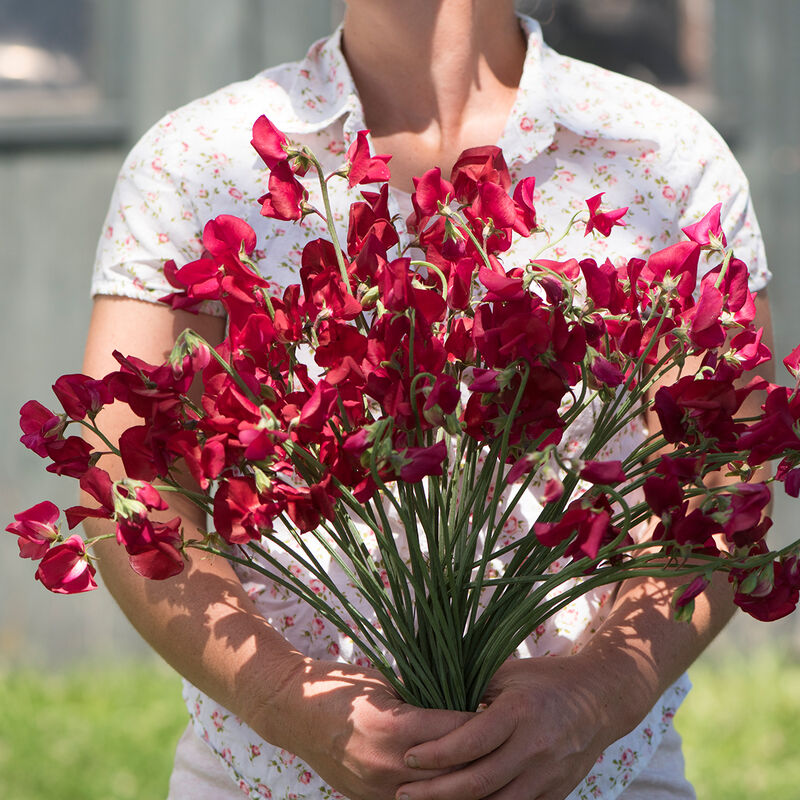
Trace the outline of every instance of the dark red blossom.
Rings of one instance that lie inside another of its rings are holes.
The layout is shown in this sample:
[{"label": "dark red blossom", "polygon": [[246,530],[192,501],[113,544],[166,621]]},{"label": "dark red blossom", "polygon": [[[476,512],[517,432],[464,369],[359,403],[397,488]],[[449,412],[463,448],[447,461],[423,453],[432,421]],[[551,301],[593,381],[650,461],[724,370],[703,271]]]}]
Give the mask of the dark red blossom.
[{"label": "dark red blossom", "polygon": [[723,297],[720,291],[708,283],[704,283],[699,301],[690,310],[687,315],[691,321],[689,328],[689,338],[696,347],[703,350],[710,350],[720,346],[725,342],[726,334],[720,320],[723,309]]},{"label": "dark red blossom", "polygon": [[697,271],[702,248],[694,242],[680,242],[652,254],[648,259],[645,266],[641,271],[641,277],[649,282],[661,283],[669,276],[677,282],[677,294],[688,302],[695,290],[697,282]]},{"label": "dark red blossom", "polygon": [[611,511],[607,499],[602,495],[595,498],[591,505],[585,506],[581,499],[572,502],[558,522],[534,524],[534,532],[540,543],[546,547],[555,547],[565,541],[571,542],[565,552],[566,556],[578,559],[584,557],[595,559],[601,547],[617,537],[619,530],[611,524]]},{"label": "dark red blossom", "polygon": [[519,182],[515,188],[513,198],[516,216],[512,226],[515,232],[524,237],[528,237],[537,227],[537,219],[534,205],[535,177],[528,177]]},{"label": "dark red blossom", "polygon": [[287,221],[292,220],[299,220],[302,216],[303,203],[308,195],[304,186],[296,177],[287,161],[281,161],[272,168],[268,182],[268,192],[257,200],[262,205],[261,214],[266,217]]},{"label": "dark red blossom", "polygon": [[43,557],[35,574],[35,578],[41,582],[46,588],[55,593],[64,594],[74,594],[88,591],[98,588],[94,578],[96,570],[88,561],[83,539],[77,535],[73,535],[61,544],[53,546]]},{"label": "dark red blossom", "polygon": [[590,214],[588,222],[586,224],[585,235],[588,235],[591,231],[596,230],[604,236],[608,237],[611,231],[614,226],[625,226],[625,222],[621,219],[628,212],[628,207],[620,208],[611,211],[603,212],[599,210],[604,192],[590,198],[586,201]]},{"label": "dark red blossom", "polygon": [[254,122],[251,144],[264,161],[269,169],[274,169],[279,163],[289,159],[286,152],[287,140],[284,134],[276,128],[266,116],[262,115]]},{"label": "dark red blossom", "polygon": [[29,558],[33,560],[39,560],[45,555],[58,535],[57,521],[59,517],[59,510],[51,501],[43,501],[24,511],[14,515],[15,522],[9,524],[5,530],[16,535],[21,558]]},{"label": "dark red blossom", "polygon": [[55,414],[37,401],[32,400],[25,403],[20,410],[20,425],[23,435],[20,439],[23,445],[43,458],[47,457],[47,443],[58,439],[63,436],[65,421],[63,417]]},{"label": "dark red blossom", "polygon": [[46,467],[46,471],[75,478],[80,478],[92,465],[92,461],[96,460],[91,445],[81,438],[76,436],[71,436],[65,439],[48,440],[45,445],[47,456],[54,462]]},{"label": "dark red blossom", "polygon": [[689,584],[682,587],[676,591],[675,595],[674,604],[676,609],[681,609],[693,602],[696,597],[703,593],[709,584],[708,579],[703,576],[696,576]]},{"label": "dark red blossom", "polygon": [[413,178],[415,191],[412,195],[412,203],[417,215],[417,220],[420,221],[437,214],[439,203],[446,207],[454,197],[455,193],[453,185],[441,176],[441,170],[438,166],[427,171],[420,177]]},{"label": "dark red blossom", "polygon": [[176,517],[165,523],[156,523],[148,519],[123,519],[118,521],[116,532],[118,542],[123,545],[128,553],[130,565],[137,574],[152,580],[163,580],[176,575],[183,571],[185,565],[180,549],[182,541],[180,531],[180,518]]},{"label": "dark red blossom", "polygon": [[443,475],[443,463],[447,457],[446,445],[443,439],[429,447],[409,447],[400,453],[403,463],[399,470],[400,479],[409,483],[418,482],[427,476]]},{"label": "dark red blossom", "polygon": [[110,519],[114,513],[113,482],[106,471],[95,466],[91,468],[80,477],[80,488],[100,503],[98,507],[75,506],[65,509],[65,516],[70,530],[87,518],[93,518]]},{"label": "dark red blossom", "polygon": [[245,477],[231,477],[221,483],[214,497],[213,517],[216,530],[230,544],[243,544],[251,540],[258,540],[260,536],[260,528],[271,527],[260,499],[253,479]]},{"label": "dark red blossom", "polygon": [[626,480],[626,476],[622,469],[622,462],[617,460],[610,461],[586,461],[578,476],[583,480],[596,484],[605,484],[612,485]]},{"label": "dark red blossom", "polygon": [[382,181],[388,181],[391,174],[387,163],[391,159],[391,155],[370,155],[369,143],[367,137],[368,131],[363,130],[358,132],[356,141],[351,144],[347,152],[346,157],[349,167],[347,175],[349,188],[352,188],[359,184],[367,184]]},{"label": "dark red blossom", "polygon": [[762,515],[772,499],[771,491],[765,483],[740,483],[730,487],[724,494],[728,502],[728,520],[724,523],[723,528],[727,538],[736,545],[741,547],[749,545],[762,538],[766,531],[766,527],[762,526]]},{"label": "dark red blossom", "polygon": [[491,145],[469,148],[463,151],[453,166],[450,177],[456,197],[461,202],[467,204],[472,203],[477,196],[480,183],[494,183],[507,192],[511,185],[511,180],[502,151],[499,147]]},{"label": "dark red blossom", "polygon": [[127,476],[136,480],[151,481],[160,476],[165,476],[169,468],[168,455],[165,451],[165,442],[157,437],[153,428],[148,425],[142,425],[129,428],[121,434],[119,441],[120,453]]},{"label": "dark red blossom", "polygon": [[728,244],[721,226],[720,214],[723,203],[718,203],[699,221],[682,229],[683,233],[692,241],[702,246],[706,246],[710,245],[712,235],[723,247]]},{"label": "dark red blossom", "polygon": [[[794,563],[789,560],[785,562],[778,561],[773,562],[771,575],[766,573],[753,590],[748,592],[738,591],[734,597],[734,603],[750,615],[761,621],[774,621],[786,616],[794,611],[800,598],[800,577]],[[739,587],[744,582],[740,580]]]},{"label": "dark red blossom", "polygon": [[68,374],[58,378],[52,388],[67,415],[73,420],[82,420],[88,415],[93,418],[103,406],[113,401],[113,395],[104,380],[97,380],[82,374]]},{"label": "dark red blossom", "polygon": [[368,237],[371,237],[380,244],[380,248],[384,253],[399,242],[399,237],[391,221],[391,216],[388,206],[388,184],[383,184],[379,193],[363,191],[364,202],[356,202],[351,204],[347,237],[347,249],[350,257],[355,257],[360,253]]}]

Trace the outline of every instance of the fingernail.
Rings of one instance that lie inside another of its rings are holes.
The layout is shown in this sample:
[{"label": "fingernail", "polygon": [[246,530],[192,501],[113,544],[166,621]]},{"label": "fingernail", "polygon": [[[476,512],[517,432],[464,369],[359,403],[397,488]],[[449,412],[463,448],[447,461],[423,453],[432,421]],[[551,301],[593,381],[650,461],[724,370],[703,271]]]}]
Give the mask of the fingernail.
[{"label": "fingernail", "polygon": [[406,794],[404,793],[397,796],[396,800],[409,800],[409,796]]},{"label": "fingernail", "polygon": [[[420,766],[418,758],[414,755],[408,755],[405,762],[407,766],[411,768],[418,769]],[[403,795],[398,798],[398,800],[408,800],[407,795]]]}]

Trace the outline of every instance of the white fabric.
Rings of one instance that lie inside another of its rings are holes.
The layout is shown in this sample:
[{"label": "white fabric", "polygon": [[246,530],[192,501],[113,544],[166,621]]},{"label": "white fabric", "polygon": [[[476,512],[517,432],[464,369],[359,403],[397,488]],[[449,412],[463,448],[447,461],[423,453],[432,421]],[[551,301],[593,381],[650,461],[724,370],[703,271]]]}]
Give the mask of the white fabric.
[{"label": "white fabric", "polygon": [[[198,738],[190,723],[179,742],[167,800],[240,800],[247,795],[247,789],[232,782],[226,770],[210,749]],[[696,794],[684,774],[684,762],[681,750],[681,738],[671,725],[667,730],[644,771],[639,774],[621,794],[620,800],[696,800]]]},{"label": "white fabric", "polygon": [[[610,240],[573,233],[547,256],[625,259],[646,254],[681,239],[680,228],[698,220],[717,202],[723,202],[722,224],[738,256],[750,264],[752,289],[764,287],[769,275],[746,180],[721,138],[696,112],[650,86],[556,54],[543,43],[537,22],[520,18],[528,36],[528,52],[517,98],[500,141],[514,181],[533,175],[537,181],[535,200],[539,219],[557,237],[585,200],[603,190],[606,209],[630,205],[626,228],[616,228]],[[115,294],[152,301],[172,290],[163,277],[163,262],[172,257],[180,264],[200,256],[202,223],[218,214],[235,214],[247,220],[259,234],[259,269],[279,288],[299,281],[299,261],[304,243],[328,233],[313,215],[300,226],[262,218],[256,199],[266,191],[267,172],[249,144],[253,121],[264,112],[291,138],[312,147],[328,171],[338,166],[357,131],[364,128],[363,112],[341,51],[340,32],[314,45],[303,62],[281,65],[181,108],[157,123],[132,151],[121,172],[99,247],[92,290],[96,294]],[[196,732],[238,785],[253,799],[336,797],[300,760],[267,744],[237,718],[187,683],[184,694]],[[568,800],[614,800],[647,770],[689,685],[685,677],[666,692],[645,720],[628,736],[611,746]],[[357,662],[362,658],[352,642],[316,616],[310,608],[258,574],[239,569],[240,577],[265,617],[294,645],[316,658]],[[518,651],[522,657],[565,654],[578,650],[606,616],[613,591],[600,588],[572,604],[534,632]],[[509,540],[528,531],[539,512],[535,485],[510,518],[505,532]],[[344,181],[331,181],[332,200],[338,233],[345,238],[348,205],[360,197],[360,189],[348,190]],[[641,425],[632,424],[600,457],[623,457],[642,438]],[[519,239],[503,259],[507,266],[524,263],[543,246],[540,238]],[[592,421],[590,417],[562,443],[565,455],[580,454]],[[205,791],[192,787],[193,800],[220,797],[212,781]],[[312,173],[306,178],[312,204],[322,206]],[[394,189],[389,196],[395,213],[407,198]],[[210,303],[208,313],[222,313]],[[663,795],[676,800],[685,794]]]}]

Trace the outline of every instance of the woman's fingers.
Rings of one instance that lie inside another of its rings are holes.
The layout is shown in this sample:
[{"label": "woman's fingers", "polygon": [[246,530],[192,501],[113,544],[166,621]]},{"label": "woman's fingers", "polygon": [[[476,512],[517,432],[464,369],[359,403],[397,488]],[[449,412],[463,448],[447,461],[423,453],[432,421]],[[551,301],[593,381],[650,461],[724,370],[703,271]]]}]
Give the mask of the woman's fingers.
[{"label": "woman's fingers", "polygon": [[[488,755],[474,760],[461,753],[461,763],[467,765],[438,777],[406,784],[398,788],[397,797],[409,800],[478,800],[491,797],[505,788],[516,783],[527,768],[527,755],[524,748],[507,739]],[[524,800],[530,800],[531,795],[527,794]]]},{"label": "woman's fingers", "polygon": [[413,747],[406,752],[405,761],[408,766],[419,769],[448,769],[474,761],[491,753],[508,740],[515,728],[515,720],[509,715],[504,713],[497,707],[490,706],[485,712],[473,716],[467,721],[447,734]]}]

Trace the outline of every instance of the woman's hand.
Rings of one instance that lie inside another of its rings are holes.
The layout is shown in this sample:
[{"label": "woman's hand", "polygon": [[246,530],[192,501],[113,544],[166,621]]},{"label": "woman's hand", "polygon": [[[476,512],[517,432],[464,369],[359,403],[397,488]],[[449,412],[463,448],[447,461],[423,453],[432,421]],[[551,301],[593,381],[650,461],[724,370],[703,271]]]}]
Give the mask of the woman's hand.
[{"label": "woman's hand", "polygon": [[449,769],[412,769],[403,762],[407,750],[426,741],[445,736],[476,715],[470,713],[422,709],[402,702],[378,671],[340,663],[306,659],[285,683],[280,694],[261,710],[263,725],[251,716],[251,724],[256,730],[275,731],[275,711],[280,715],[282,734],[275,743],[298,755],[328,783],[351,800],[393,800],[401,784],[442,775]]},{"label": "woman's hand", "polygon": [[496,673],[487,691],[485,710],[446,736],[415,747],[406,753],[406,763],[424,770],[449,770],[445,775],[400,786],[397,796],[413,800],[477,800],[490,797],[494,800],[563,800],[589,771],[602,751],[627,731],[621,714],[618,720],[601,687],[596,685],[597,666],[578,653],[572,656],[508,660]]}]

